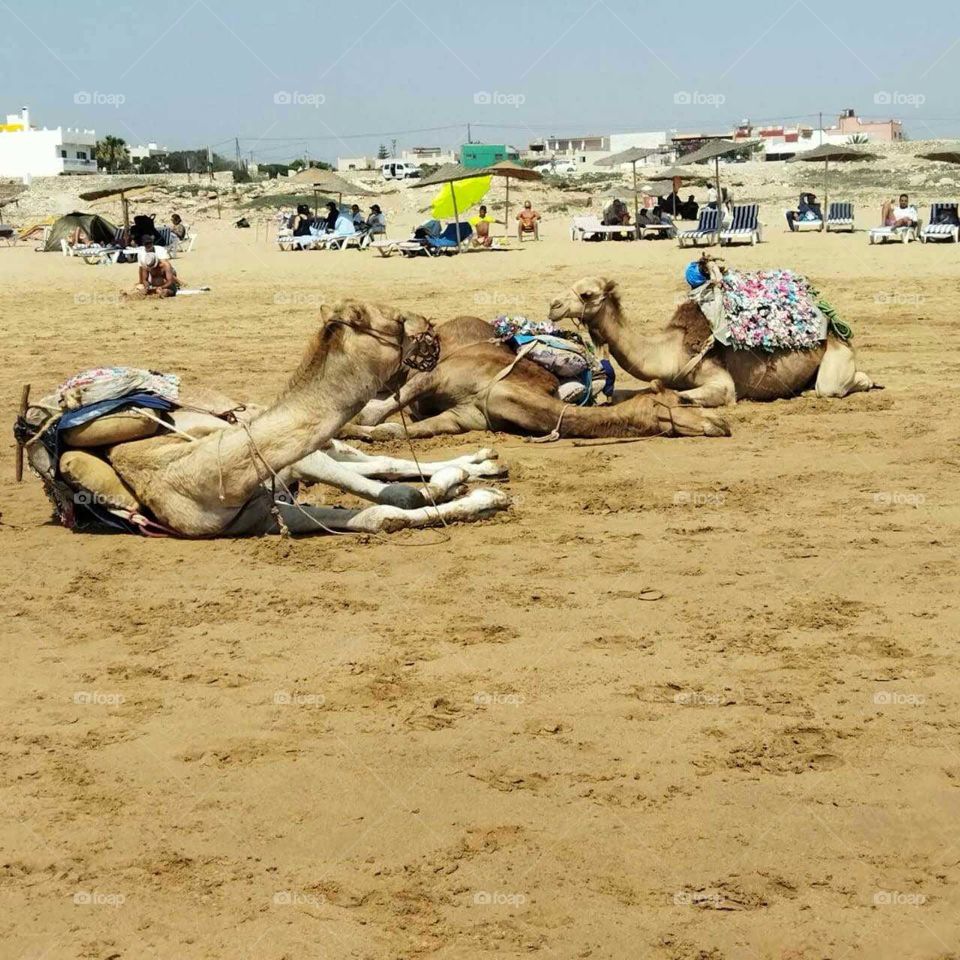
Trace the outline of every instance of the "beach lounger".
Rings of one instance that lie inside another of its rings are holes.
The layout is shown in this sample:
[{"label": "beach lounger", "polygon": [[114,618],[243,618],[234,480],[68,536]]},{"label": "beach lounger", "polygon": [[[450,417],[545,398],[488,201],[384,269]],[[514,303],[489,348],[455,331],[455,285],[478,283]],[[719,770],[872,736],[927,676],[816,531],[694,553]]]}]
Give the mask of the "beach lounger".
[{"label": "beach lounger", "polygon": [[0,223],[0,240],[10,246],[15,246],[18,239],[17,231],[14,227]]},{"label": "beach lounger", "polygon": [[825,231],[846,231],[853,232],[855,228],[854,217],[854,206],[852,202],[831,202],[829,206],[825,226]]},{"label": "beach lounger", "polygon": [[[821,231],[824,229],[824,222],[821,218],[805,219],[796,218],[793,222],[794,228],[794,232]],[[789,212],[785,210],[785,214]]]},{"label": "beach lounger", "polygon": [[679,246],[683,247],[688,243],[698,247],[702,242],[706,245],[711,245],[717,242],[718,236],[719,210],[714,209],[704,209],[700,211],[697,228],[681,231],[677,235]]},{"label": "beach lounger", "polygon": [[635,225],[604,225],[597,216],[593,215],[575,216],[571,221],[570,232],[571,240],[582,241],[591,236],[617,234],[632,234],[635,238],[637,235],[637,229]]},{"label": "beach lounger", "polygon": [[956,243],[960,238],[960,225],[936,222],[945,214],[952,213],[955,220],[958,212],[958,203],[938,202],[931,205],[930,221],[919,234],[921,242],[935,242],[944,241]]},{"label": "beach lounger", "polygon": [[665,236],[672,239],[671,234],[676,235],[677,231],[676,225],[666,224],[644,224],[640,223],[637,229],[640,239],[647,239],[648,237],[660,237]]},{"label": "beach lounger", "polygon": [[872,228],[869,233],[869,243],[872,245],[876,243],[885,243],[889,241],[900,242],[905,244],[919,239],[921,223],[914,227],[892,227],[884,226]]},{"label": "beach lounger", "polygon": [[729,245],[735,242],[747,242],[754,245],[762,241],[761,234],[762,226],[759,222],[759,204],[733,205],[733,219],[729,228],[722,229],[719,235],[720,245]]},{"label": "beach lounger", "polygon": [[324,235],[312,232],[308,235],[294,236],[291,231],[282,231],[278,233],[277,241],[281,251],[288,251],[296,249],[315,249],[317,245],[324,237]]}]

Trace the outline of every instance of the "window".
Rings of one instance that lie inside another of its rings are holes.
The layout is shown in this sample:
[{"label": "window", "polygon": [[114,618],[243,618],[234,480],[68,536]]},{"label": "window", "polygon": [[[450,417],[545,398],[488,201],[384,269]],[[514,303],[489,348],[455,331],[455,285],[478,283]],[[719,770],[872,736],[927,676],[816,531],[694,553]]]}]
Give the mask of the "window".
[{"label": "window", "polygon": [[77,151],[76,155],[78,160],[86,161],[88,159],[85,151]]},{"label": "window", "polygon": [[67,151],[64,149],[60,149],[60,154],[61,158],[66,159],[67,157]]}]

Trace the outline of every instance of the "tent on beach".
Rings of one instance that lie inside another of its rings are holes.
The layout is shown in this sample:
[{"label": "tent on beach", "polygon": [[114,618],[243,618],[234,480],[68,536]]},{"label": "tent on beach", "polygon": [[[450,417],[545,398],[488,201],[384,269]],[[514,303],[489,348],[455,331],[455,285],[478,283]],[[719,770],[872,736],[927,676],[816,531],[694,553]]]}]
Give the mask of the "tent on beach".
[{"label": "tent on beach", "polygon": [[73,212],[60,218],[53,223],[46,243],[42,252],[61,252],[61,239],[69,240],[78,227],[84,232],[91,242],[103,244],[112,244],[115,239],[117,228],[107,220],[95,214],[77,212]]}]

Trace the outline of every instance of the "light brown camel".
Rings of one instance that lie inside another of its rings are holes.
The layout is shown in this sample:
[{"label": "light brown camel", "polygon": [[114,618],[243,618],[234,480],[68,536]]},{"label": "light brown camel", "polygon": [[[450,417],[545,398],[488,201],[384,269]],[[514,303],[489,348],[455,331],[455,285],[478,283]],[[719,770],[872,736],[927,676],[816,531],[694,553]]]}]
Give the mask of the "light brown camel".
[{"label": "light brown camel", "polygon": [[662,436],[729,436],[729,428],[722,416],[682,406],[675,392],[648,390],[613,406],[582,407],[564,403],[558,396],[559,379],[531,360],[520,358],[507,346],[493,340],[493,326],[477,317],[462,316],[435,328],[441,345],[440,361],[434,370],[410,375],[396,397],[369,403],[357,421],[345,427],[340,436],[378,439],[401,437],[402,424],[382,421],[410,404],[418,420],[408,425],[411,437],[425,437],[486,429],[543,435],[556,430],[560,437],[588,438]]},{"label": "light brown camel", "polygon": [[681,402],[710,408],[735,403],[738,399],[767,400],[795,397],[813,384],[819,397],[840,397],[878,387],[865,372],[857,370],[853,347],[832,335],[816,349],[766,351],[734,350],[717,343],[695,367],[688,369],[711,335],[709,322],[700,307],[692,301],[680,304],[665,330],[649,335],[625,318],[616,281],[600,277],[585,277],[551,302],[549,317],[555,322],[568,317],[584,324],[597,347],[606,347],[625,370],[642,381],[658,380],[677,390]]},{"label": "light brown camel", "polygon": [[[424,508],[418,493],[416,510],[382,505],[354,511],[296,505],[276,496],[298,480],[326,482],[353,462],[369,459],[334,441],[333,452],[340,463],[319,452],[366,402],[398,374],[404,362],[434,335],[426,319],[382,306],[347,300],[334,308],[321,308],[322,324],[287,387],[273,404],[244,423],[229,424],[212,416],[179,410],[172,418],[177,431],[117,444],[107,450],[108,461],[140,505],[146,506],[163,525],[187,537],[275,532],[283,524],[296,533],[316,533],[327,527],[365,531],[427,525],[441,518],[458,520],[473,519],[510,504],[504,492],[479,488],[454,501]],[[437,485],[436,500],[462,491],[462,482],[469,477],[498,471],[487,450],[482,457],[463,458],[434,473],[430,486]],[[404,462],[382,463],[388,475]],[[354,480],[363,480],[362,462]]]}]

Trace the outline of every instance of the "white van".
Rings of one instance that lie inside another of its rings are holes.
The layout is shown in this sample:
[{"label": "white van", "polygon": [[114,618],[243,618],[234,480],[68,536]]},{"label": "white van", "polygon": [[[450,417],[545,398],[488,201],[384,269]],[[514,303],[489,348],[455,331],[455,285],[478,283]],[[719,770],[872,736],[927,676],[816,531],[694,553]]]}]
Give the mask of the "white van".
[{"label": "white van", "polygon": [[414,164],[402,161],[389,160],[384,162],[381,167],[381,174],[384,179],[388,180],[397,179],[418,178],[422,175],[419,167]]}]

